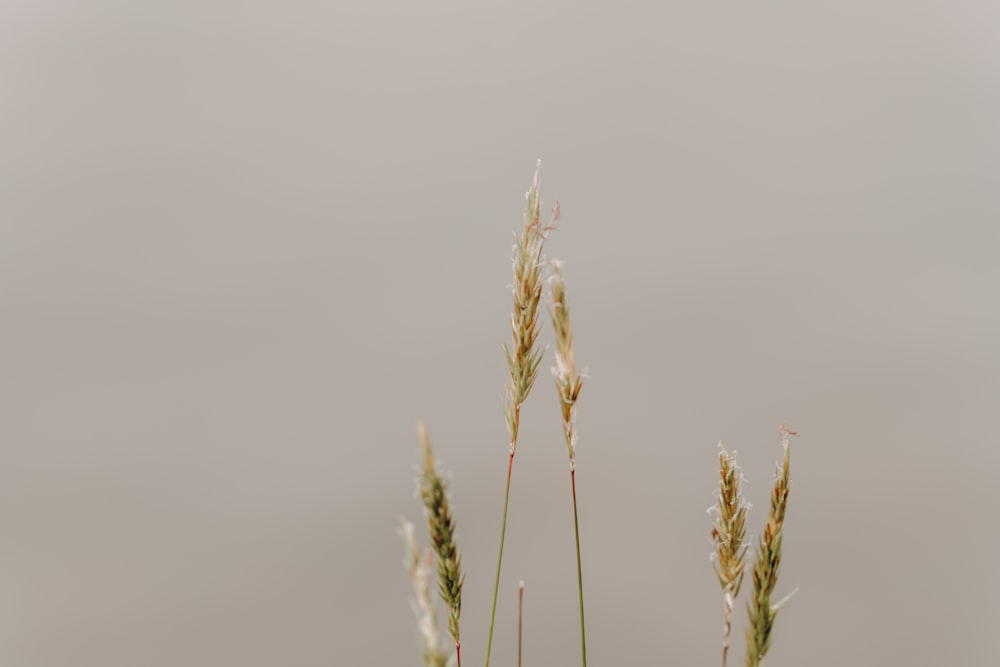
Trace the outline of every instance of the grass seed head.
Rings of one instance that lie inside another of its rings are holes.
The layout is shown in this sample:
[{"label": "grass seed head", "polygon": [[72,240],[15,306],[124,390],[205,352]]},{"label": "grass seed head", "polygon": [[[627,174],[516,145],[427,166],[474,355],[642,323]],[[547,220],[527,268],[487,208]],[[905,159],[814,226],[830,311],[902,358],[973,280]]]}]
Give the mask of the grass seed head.
[{"label": "grass seed head", "polygon": [[448,609],[448,621],[449,631],[457,647],[460,643],[459,621],[461,610],[462,587],[464,582],[464,577],[461,572],[461,559],[455,539],[455,523],[451,513],[447,485],[437,467],[432,451],[426,427],[422,423],[418,427],[418,433],[424,453],[424,466],[419,485],[421,498],[424,504],[432,546],[437,556],[437,568],[440,594]]},{"label": "grass seed head", "polygon": [[[520,408],[528,396],[536,378],[543,352],[536,345],[539,332],[538,313],[541,300],[543,283],[542,277],[543,267],[542,252],[548,228],[542,228],[540,221],[541,201],[539,191],[540,159],[536,168],[532,185],[527,194],[522,233],[516,240],[513,250],[513,307],[511,317],[511,344],[503,347],[508,368],[505,402],[506,423],[511,442],[512,454],[516,446]],[[553,217],[557,215],[558,206]]]},{"label": "grass seed head", "polygon": [[571,322],[561,262],[553,260],[553,273],[550,279],[550,298],[549,313],[555,333],[555,365],[552,370],[560,403],[565,441],[569,456],[571,470],[575,469],[576,439],[575,424],[576,402],[582,389],[583,377],[576,371]]}]

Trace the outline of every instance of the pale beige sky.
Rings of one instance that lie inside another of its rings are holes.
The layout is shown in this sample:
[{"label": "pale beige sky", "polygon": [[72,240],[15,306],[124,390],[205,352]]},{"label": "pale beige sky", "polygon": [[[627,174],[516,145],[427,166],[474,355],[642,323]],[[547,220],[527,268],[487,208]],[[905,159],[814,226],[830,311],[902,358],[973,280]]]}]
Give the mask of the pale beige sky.
[{"label": "pale beige sky", "polygon": [[[780,593],[801,589],[779,617],[768,665],[985,665],[994,660],[993,631],[1000,618],[996,531],[998,352],[997,268],[1000,154],[1000,8],[989,2],[488,3],[448,2],[9,2],[0,9],[0,663],[13,667],[242,667],[419,664],[396,528],[399,513],[420,516],[413,492],[417,418],[425,419],[452,481],[466,571],[462,657],[474,666],[484,654],[507,452],[501,402],[510,299],[510,247],[536,158],[543,157],[542,196],[564,214],[547,250],[565,262],[579,360],[591,372],[579,405],[578,476],[591,664],[706,665],[718,663],[722,601],[707,557],[717,441],[738,449],[749,483],[752,533],[761,531],[781,419],[797,429]],[[493,664],[513,665],[517,580],[527,580],[525,664],[579,664],[571,505],[555,395],[545,370],[526,407],[515,469]],[[743,611],[738,612],[733,664],[742,664]]]}]

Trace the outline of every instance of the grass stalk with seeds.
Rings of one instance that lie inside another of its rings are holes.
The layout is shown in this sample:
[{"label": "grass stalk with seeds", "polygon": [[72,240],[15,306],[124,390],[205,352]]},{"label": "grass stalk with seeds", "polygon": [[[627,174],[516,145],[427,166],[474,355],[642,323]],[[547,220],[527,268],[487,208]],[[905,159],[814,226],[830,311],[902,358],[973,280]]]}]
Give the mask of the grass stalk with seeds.
[{"label": "grass stalk with seeds", "polygon": [[711,534],[715,548],[713,555],[715,570],[724,595],[724,615],[722,667],[726,666],[729,647],[733,611],[736,599],[739,594],[745,571],[747,545],[745,541],[745,522],[749,505],[741,494],[740,485],[742,481],[741,471],[737,464],[735,451],[730,454],[720,447],[719,461],[720,477],[717,506],[709,509],[714,514]]},{"label": "grass stalk with seeds", "polygon": [[[406,548],[405,566],[416,596],[413,606],[419,631],[423,667],[461,667],[460,619],[462,588],[464,582],[447,487],[435,463],[426,429],[421,424],[418,429],[424,460],[418,484],[433,547],[423,560],[411,524],[404,522],[401,532]],[[527,192],[523,228],[513,247],[513,309],[510,321],[512,340],[503,346],[508,372],[505,384],[505,419],[510,443],[496,571],[484,665],[489,667],[503,558],[513,463],[517,447],[521,410],[534,384],[543,353],[538,344],[540,329],[538,321],[546,264],[542,254],[548,228],[540,225],[539,167]],[[777,467],[766,525],[758,541],[752,567],[753,593],[747,605],[748,617],[746,667],[760,667],[770,646],[776,613],[788,598],[773,601],[782,555],[782,536],[789,492],[790,436],[798,433],[779,427],[785,459]],[[730,645],[733,612],[749,562],[746,523],[749,507],[741,492],[743,480],[734,452],[723,450],[720,442],[717,502],[709,511],[712,516],[713,562],[724,600],[722,667],[726,667]],[[559,402],[564,439],[569,459],[579,596],[581,659],[586,667],[586,636],[579,517],[576,489],[576,405],[583,383],[583,375],[577,372],[562,264],[553,260],[548,309],[555,336],[553,374]],[[440,597],[447,609],[448,629],[455,646],[454,658],[443,647],[430,588],[431,568],[435,554]],[[522,665],[524,581],[518,587],[517,664]],[[558,219],[558,202],[553,211],[553,222]]]},{"label": "grass stalk with seeds", "polygon": [[448,610],[448,628],[455,645],[457,667],[461,667],[461,647],[459,623],[461,608],[462,587],[464,582],[464,577],[461,572],[461,559],[455,540],[455,524],[451,514],[446,484],[437,468],[430,445],[429,435],[425,426],[421,423],[418,427],[418,433],[424,456],[424,465],[419,485],[421,498],[425,507],[432,546],[437,556],[437,567],[440,595]]},{"label": "grass stalk with seeds", "polygon": [[586,667],[586,641],[582,571],[578,513],[575,479],[576,444],[575,418],[576,402],[582,387],[583,379],[577,372],[574,359],[573,337],[561,263],[554,260],[551,281],[551,303],[549,311],[555,334],[555,366],[552,370],[560,404],[565,444],[568,452],[573,504],[580,614],[582,665]]},{"label": "grass stalk with seeds", "polygon": [[402,524],[399,532],[404,542],[404,567],[411,581],[415,597],[412,604],[417,623],[420,641],[421,656],[424,667],[447,667],[447,656],[441,645],[437,619],[432,597],[430,583],[430,567],[433,552],[428,549],[426,559],[422,558],[421,550],[416,538],[413,524],[402,518]]},{"label": "grass stalk with seeds", "polygon": [[490,621],[486,650],[485,665],[489,666],[494,628],[508,510],[512,468],[517,445],[521,408],[534,383],[542,354],[536,344],[539,332],[538,315],[542,292],[542,251],[546,232],[540,226],[539,159],[531,187],[527,194],[522,234],[516,241],[513,251],[513,309],[511,317],[512,344],[503,346],[509,374],[506,382],[505,411],[507,429],[510,441],[500,540]]},{"label": "grass stalk with seeds", "polygon": [[776,587],[782,555],[782,545],[783,527],[790,487],[789,469],[790,457],[789,435],[798,435],[782,426],[779,430],[784,454],[783,462],[778,466],[771,496],[769,513],[764,532],[760,539],[752,575],[753,581],[753,595],[748,605],[749,626],[746,634],[747,640],[746,667],[759,667],[770,647],[774,620],[780,608],[788,598],[775,602],[771,601]]}]

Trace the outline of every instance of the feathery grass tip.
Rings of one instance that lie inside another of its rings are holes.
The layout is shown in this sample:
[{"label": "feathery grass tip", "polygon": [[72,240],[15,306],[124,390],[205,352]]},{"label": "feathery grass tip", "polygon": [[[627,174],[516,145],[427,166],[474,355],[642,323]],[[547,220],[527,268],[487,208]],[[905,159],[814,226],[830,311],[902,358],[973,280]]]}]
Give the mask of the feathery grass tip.
[{"label": "feathery grass tip", "polygon": [[[542,274],[543,270],[542,251],[548,228],[542,229],[540,222],[539,172],[541,160],[537,164],[531,188],[527,194],[522,233],[513,246],[513,308],[511,316],[512,342],[503,346],[509,373],[506,385],[505,414],[511,449],[511,454],[516,449],[520,410],[534,383],[543,352],[537,349],[536,343],[539,332],[538,314],[543,288]],[[558,218],[558,206],[553,213],[553,222]]]},{"label": "feathery grass tip", "polygon": [[552,370],[561,407],[564,437],[568,452],[571,470],[575,469],[576,452],[575,405],[583,385],[583,377],[577,373],[575,365],[572,331],[561,261],[553,260],[553,274],[550,279],[551,283],[551,303],[549,311],[555,334],[555,365]]}]

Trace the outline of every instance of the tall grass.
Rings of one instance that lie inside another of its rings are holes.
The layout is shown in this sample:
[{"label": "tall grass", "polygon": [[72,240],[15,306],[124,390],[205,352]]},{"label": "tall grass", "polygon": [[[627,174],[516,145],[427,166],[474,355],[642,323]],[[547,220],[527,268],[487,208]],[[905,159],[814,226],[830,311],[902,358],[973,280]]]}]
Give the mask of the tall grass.
[{"label": "tall grass", "polygon": [[505,416],[510,443],[499,547],[485,661],[485,667],[489,667],[508,513],[511,476],[518,440],[521,409],[534,384],[542,355],[536,344],[539,333],[538,315],[543,285],[543,269],[542,254],[546,230],[541,227],[540,218],[541,202],[539,192],[540,159],[537,164],[532,186],[527,193],[522,232],[513,249],[513,310],[510,318],[512,339],[511,345],[503,347],[508,369],[505,400]]},{"label": "tall grass", "polygon": [[[490,664],[510,496],[510,483],[518,441],[521,411],[532,389],[544,354],[538,343],[540,332],[539,316],[545,284],[549,284],[547,309],[554,333],[554,364],[552,368],[569,466],[578,577],[581,665],[587,664],[580,526],[576,492],[576,406],[585,378],[577,371],[564,275],[560,261],[546,261],[542,253],[546,236],[559,216],[559,203],[553,208],[552,223],[543,227],[540,221],[539,163],[527,195],[522,227],[513,249],[513,307],[510,316],[511,341],[503,346],[507,369],[504,411],[509,441],[508,460],[498,553],[488,633],[484,652],[486,667]],[[460,630],[461,596],[464,579],[447,485],[434,460],[426,427],[419,425],[418,434],[423,453],[423,467],[418,483],[432,547],[423,558],[411,524],[405,521],[401,531],[405,547],[404,565],[414,591],[413,609],[417,622],[420,654],[424,667],[461,666],[462,648]],[[750,546],[746,536],[746,521],[750,506],[741,494],[742,475],[734,452],[730,453],[720,447],[717,503],[709,511],[711,515],[712,560],[723,595],[722,666],[727,666],[733,613],[747,567]],[[760,667],[771,644],[776,614],[786,600],[773,600],[782,554],[782,538],[789,491],[790,435],[798,434],[779,426],[784,457],[776,473],[767,522],[756,546],[752,570],[753,590],[747,606],[748,613],[746,667]],[[454,652],[444,650],[430,588],[431,565],[436,561],[439,597],[445,606]],[[524,581],[518,591],[517,661],[521,666]]]}]

